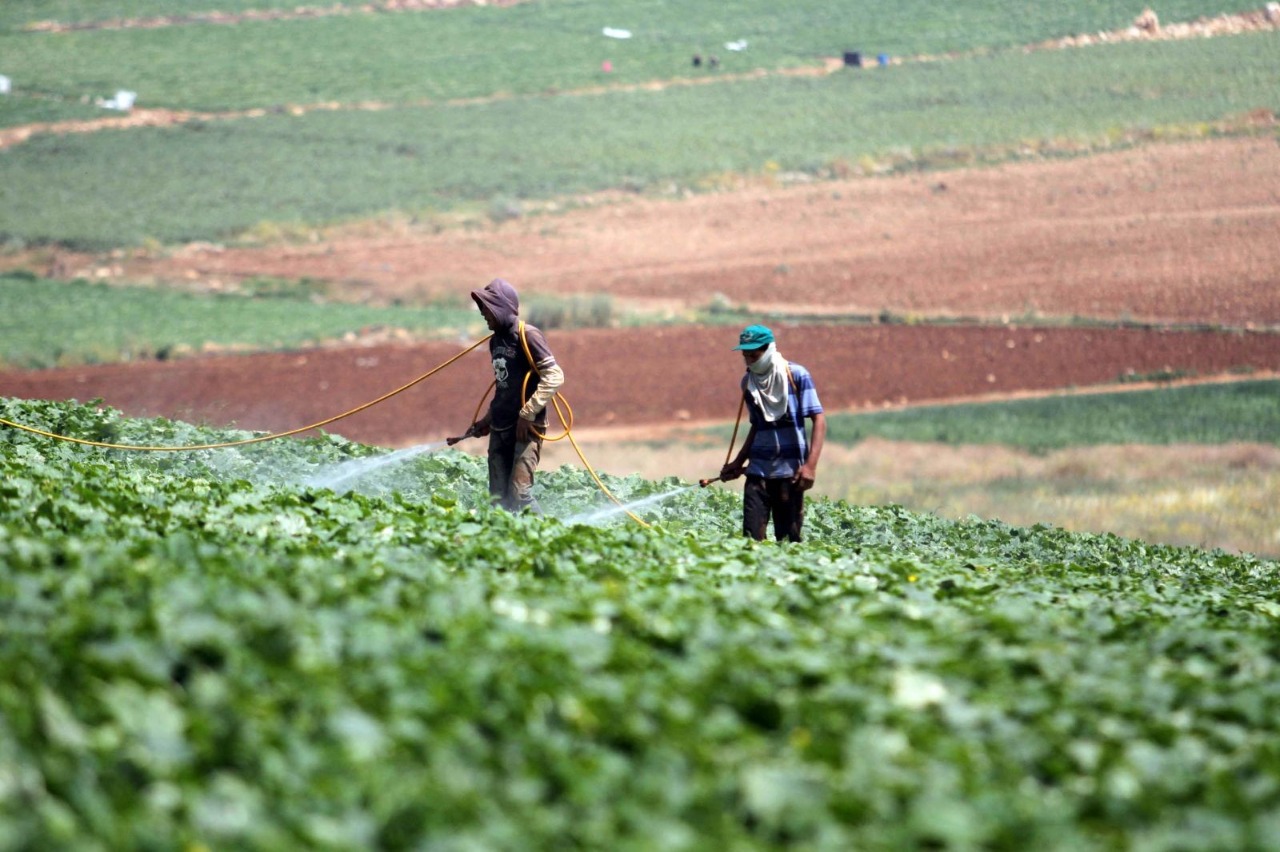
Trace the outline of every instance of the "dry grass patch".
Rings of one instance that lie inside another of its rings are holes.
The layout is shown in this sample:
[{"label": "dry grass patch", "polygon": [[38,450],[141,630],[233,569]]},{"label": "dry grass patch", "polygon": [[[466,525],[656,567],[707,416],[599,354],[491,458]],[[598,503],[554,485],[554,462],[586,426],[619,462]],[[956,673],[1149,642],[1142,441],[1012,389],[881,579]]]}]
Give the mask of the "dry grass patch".
[{"label": "dry grass patch", "polygon": [[[996,518],[1020,527],[1044,523],[1079,532],[1108,533],[1158,543],[1213,547],[1274,557],[1280,554],[1280,507],[1274,497],[1280,490],[1280,448],[1256,444],[1147,446],[1126,445],[1067,449],[1038,455],[998,446],[953,446],[868,439],[852,447],[828,445],[823,457],[816,493],[862,505],[897,504],[949,518]],[[715,475],[724,460],[725,446],[703,442],[615,442],[602,435],[578,440],[593,466],[615,474],[639,473],[650,480],[673,475],[689,481]],[[547,448],[547,465],[580,464],[569,445],[559,444]]]}]

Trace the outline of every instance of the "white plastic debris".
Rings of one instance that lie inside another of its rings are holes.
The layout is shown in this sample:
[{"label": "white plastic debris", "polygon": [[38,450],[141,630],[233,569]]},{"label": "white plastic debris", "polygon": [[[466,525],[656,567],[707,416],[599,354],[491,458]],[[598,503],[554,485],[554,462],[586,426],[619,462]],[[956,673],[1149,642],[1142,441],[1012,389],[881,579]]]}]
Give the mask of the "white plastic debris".
[{"label": "white plastic debris", "polygon": [[0,94],[8,95],[11,91],[11,82],[10,78],[4,75],[0,75]]},{"label": "white plastic debris", "polygon": [[98,103],[102,108],[123,111],[128,111],[132,109],[136,99],[136,92],[127,90],[118,90],[114,98],[105,100],[100,100]]},{"label": "white plastic debris", "polygon": [[616,39],[629,39],[633,36],[630,30],[608,27],[604,27],[602,31],[604,36]]},{"label": "white plastic debris", "polygon": [[738,52],[745,50],[748,44],[747,40],[743,39],[735,41],[727,42],[724,45],[727,50]]}]

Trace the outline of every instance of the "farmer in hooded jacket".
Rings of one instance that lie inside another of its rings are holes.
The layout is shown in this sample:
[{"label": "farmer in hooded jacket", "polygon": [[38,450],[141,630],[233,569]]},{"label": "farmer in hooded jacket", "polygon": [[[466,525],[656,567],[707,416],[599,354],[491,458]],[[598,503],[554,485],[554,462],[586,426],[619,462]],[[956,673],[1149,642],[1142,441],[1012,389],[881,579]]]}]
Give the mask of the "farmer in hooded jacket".
[{"label": "farmer in hooded jacket", "polygon": [[531,491],[546,429],[546,407],[563,382],[563,374],[541,331],[519,320],[519,299],[515,287],[499,277],[482,289],[472,291],[471,295],[492,333],[489,346],[495,380],[494,395],[486,414],[470,426],[463,436],[447,439],[451,445],[467,437],[489,436],[488,463],[490,496],[501,506],[512,512],[528,509],[540,514],[541,510]]},{"label": "farmer in hooded jacket", "polygon": [[[762,325],[750,325],[741,332],[736,350],[741,352],[747,369],[740,384],[750,419],[750,430],[737,457],[722,468],[720,478],[727,483],[745,473],[743,533],[757,540],[764,540],[768,523],[771,517],[776,540],[801,541],[804,493],[814,485],[817,466],[826,435],[826,418],[811,376],[803,366],[788,362],[778,351],[772,330]],[[812,421],[812,436],[806,436],[805,419]]]}]

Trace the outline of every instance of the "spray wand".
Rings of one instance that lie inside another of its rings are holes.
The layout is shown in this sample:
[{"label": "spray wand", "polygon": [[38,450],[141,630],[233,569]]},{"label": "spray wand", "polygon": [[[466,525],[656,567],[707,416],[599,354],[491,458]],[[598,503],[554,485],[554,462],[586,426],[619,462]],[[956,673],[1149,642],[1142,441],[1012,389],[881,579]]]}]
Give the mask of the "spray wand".
[{"label": "spray wand", "polygon": [[[725,460],[725,467],[728,467],[733,454],[735,444],[745,405],[745,394],[740,400],[737,416]],[[711,484],[722,481],[728,481],[722,473],[712,478],[700,479],[698,483],[700,487],[705,488]],[[738,478],[736,474],[730,478]]]}]

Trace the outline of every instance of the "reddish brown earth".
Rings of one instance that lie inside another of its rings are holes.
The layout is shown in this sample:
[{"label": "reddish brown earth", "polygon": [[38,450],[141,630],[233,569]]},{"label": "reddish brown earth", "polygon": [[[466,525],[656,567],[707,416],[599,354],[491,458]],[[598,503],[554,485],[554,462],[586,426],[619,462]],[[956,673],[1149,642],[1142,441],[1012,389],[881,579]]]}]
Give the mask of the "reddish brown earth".
[{"label": "reddish brown earth", "polygon": [[[995,324],[830,326],[774,321],[784,354],[812,369],[829,410],[1106,383],[1128,373],[1182,372],[1205,375],[1241,368],[1280,371],[1280,146],[1274,136],[1153,146],[1092,157],[953,172],[742,190],[670,201],[627,198],[486,227],[386,227],[377,233],[326,235],[314,244],[256,249],[194,247],[162,256],[54,259],[65,273],[109,267],[121,278],[162,282],[227,281],[254,275],[328,279],[352,298],[411,299],[462,293],[498,275],[511,279],[525,295],[608,293],[620,303],[703,308],[715,298],[767,318],[772,310],[985,318]],[[458,345],[434,343],[185,360],[0,375],[0,395],[103,400],[128,412],[269,430],[292,428],[331,416],[405,383],[458,352]],[[567,372],[566,393],[582,428],[733,418],[740,363],[732,351],[736,328],[671,327],[552,332],[549,337]],[[487,382],[485,359],[478,353],[396,399],[328,428],[359,440],[395,446],[464,428]],[[1070,317],[1227,326],[1233,331],[1048,327]]]},{"label": "reddish brown earth", "polygon": [[[783,351],[816,375],[824,405],[831,410],[1108,383],[1129,372],[1143,375],[1171,369],[1209,375],[1244,366],[1280,371],[1280,334],[935,326],[778,326]],[[196,359],[0,375],[0,395],[83,400],[98,397],[127,412],[278,432],[321,421],[409,382],[458,352],[459,347],[435,343]],[[733,419],[742,360],[729,348],[737,341],[734,328],[592,330],[554,335],[551,340],[568,378],[565,393],[579,427],[652,425],[656,429],[689,421]],[[388,401],[326,428],[353,439],[384,445],[405,445],[461,432],[469,422],[492,373],[481,349],[434,377]]]},{"label": "reddish brown earth", "polygon": [[1151,147],[1084,158],[930,174],[861,179],[779,188],[759,187],[665,202],[634,198],[559,214],[537,215],[491,227],[454,228],[438,233],[406,226],[395,233],[339,235],[308,245],[262,249],[193,248],[177,256],[117,261],[120,272],[132,278],[228,280],[257,275],[341,281],[351,294],[412,299],[462,293],[500,274],[528,294],[606,293],[625,301],[706,307],[716,294],[762,313],[776,308],[835,313],[915,312],[922,315],[1082,317],[1280,327],[1280,146],[1272,136]]}]

